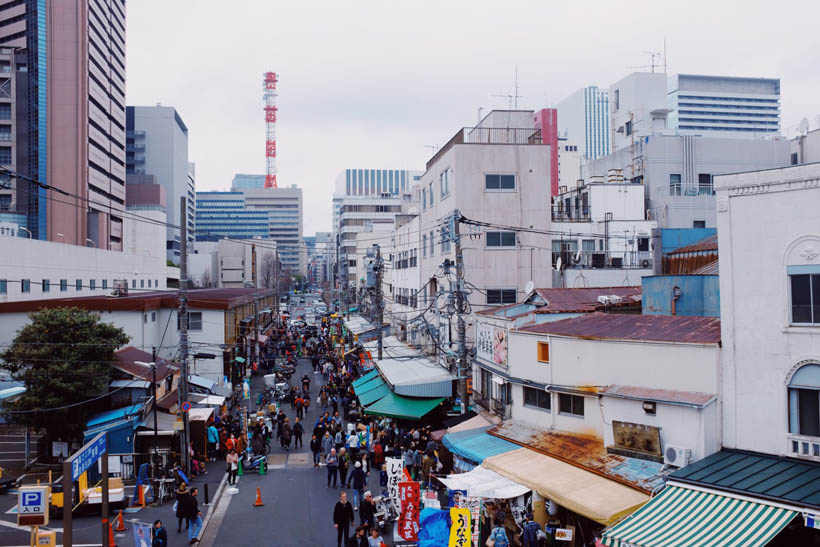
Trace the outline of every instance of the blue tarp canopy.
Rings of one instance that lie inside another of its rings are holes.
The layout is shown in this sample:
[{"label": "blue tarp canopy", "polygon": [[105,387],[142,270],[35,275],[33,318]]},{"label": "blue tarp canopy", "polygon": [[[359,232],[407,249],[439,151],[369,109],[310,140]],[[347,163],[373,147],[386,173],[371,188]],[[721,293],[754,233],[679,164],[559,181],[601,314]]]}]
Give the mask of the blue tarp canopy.
[{"label": "blue tarp canopy", "polygon": [[94,438],[100,432],[106,432],[108,437],[108,450],[109,454],[130,454],[134,453],[134,445],[135,431],[138,426],[140,421],[138,416],[133,416],[128,418],[106,423],[89,429],[84,432],[84,443],[88,442]]},{"label": "blue tarp canopy", "polygon": [[446,434],[443,438],[444,445],[454,454],[477,465],[483,462],[486,458],[518,449],[520,446],[500,438],[488,434],[487,431],[491,426],[473,429]]},{"label": "blue tarp canopy", "polygon": [[140,403],[116,409],[107,411],[92,416],[87,422],[86,427],[92,429],[96,427],[107,423],[125,419],[132,416],[138,415],[143,407],[143,404]]}]

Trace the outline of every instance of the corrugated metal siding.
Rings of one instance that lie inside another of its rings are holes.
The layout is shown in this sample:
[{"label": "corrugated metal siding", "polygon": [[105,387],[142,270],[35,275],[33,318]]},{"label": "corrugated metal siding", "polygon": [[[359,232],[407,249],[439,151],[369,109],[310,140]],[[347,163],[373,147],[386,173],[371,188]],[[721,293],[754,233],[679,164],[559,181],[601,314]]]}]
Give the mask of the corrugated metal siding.
[{"label": "corrugated metal siding", "polygon": [[396,394],[413,397],[451,397],[453,392],[452,389],[452,381],[439,381],[441,382],[424,383],[408,385],[397,385],[393,386],[393,390]]}]

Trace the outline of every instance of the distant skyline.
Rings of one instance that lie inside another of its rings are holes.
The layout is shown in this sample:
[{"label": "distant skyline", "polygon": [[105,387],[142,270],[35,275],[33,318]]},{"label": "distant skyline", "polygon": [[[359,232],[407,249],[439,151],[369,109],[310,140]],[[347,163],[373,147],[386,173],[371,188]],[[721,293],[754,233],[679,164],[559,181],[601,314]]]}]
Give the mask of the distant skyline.
[{"label": "distant skyline", "polygon": [[820,84],[818,37],[808,29],[801,33],[799,21],[813,21],[820,7],[807,2],[693,2],[671,5],[649,1],[567,3],[464,1],[342,1],[311,4],[240,0],[228,4],[209,0],[142,0],[127,4],[127,105],[174,105],[189,128],[189,160],[196,163],[198,190],[228,190],[235,173],[264,174],[264,120],[262,106],[262,74],[269,70],[279,73],[277,142],[279,185],[303,187],[305,202],[304,234],[331,229],[331,200],[336,176],[347,167],[423,170],[434,146],[442,146],[459,128],[476,122],[479,106],[485,110],[508,108],[508,99],[492,96],[513,94],[516,64],[518,68],[519,108],[537,109],[553,105],[577,89],[591,84],[604,87],[650,63],[649,49],[660,52],[666,39],[669,72],[781,78],[782,132],[793,136],[802,117],[808,118],[815,129],[820,107],[815,97]]}]

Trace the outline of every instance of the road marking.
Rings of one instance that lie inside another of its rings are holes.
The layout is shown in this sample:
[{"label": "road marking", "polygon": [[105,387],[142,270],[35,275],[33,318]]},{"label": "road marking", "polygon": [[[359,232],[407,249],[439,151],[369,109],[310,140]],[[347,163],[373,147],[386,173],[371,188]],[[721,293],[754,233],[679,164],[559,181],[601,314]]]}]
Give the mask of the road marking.
[{"label": "road marking", "polygon": [[[4,526],[9,528],[13,528],[19,530],[28,532],[32,528],[28,526],[18,526],[15,522],[11,522],[0,520],[0,526]],[[63,532],[63,528],[41,527],[40,528],[47,531],[52,530],[56,532],[62,534]],[[80,547],[79,545],[75,547]]]}]

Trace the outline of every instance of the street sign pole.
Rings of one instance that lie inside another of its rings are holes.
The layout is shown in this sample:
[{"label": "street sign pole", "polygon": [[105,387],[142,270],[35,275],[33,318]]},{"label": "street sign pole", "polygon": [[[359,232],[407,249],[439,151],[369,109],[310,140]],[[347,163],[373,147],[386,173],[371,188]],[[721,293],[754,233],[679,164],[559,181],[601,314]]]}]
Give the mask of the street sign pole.
[{"label": "street sign pole", "polygon": [[[102,547],[113,547],[109,545],[109,492],[108,469],[108,456],[107,452],[102,456],[100,461],[101,465],[102,483],[102,524]],[[137,488],[141,489],[142,485],[138,483]]]},{"label": "street sign pole", "polygon": [[66,459],[63,464],[62,491],[63,489],[63,543],[64,547],[73,547],[72,526],[73,493],[72,464],[71,459]]},{"label": "street sign pole", "polygon": [[102,509],[103,531],[102,543],[103,547],[110,547],[108,541],[109,536],[108,525],[109,517],[108,513],[109,491],[108,487],[107,436],[105,432],[101,432],[63,463],[63,547],[73,547],[72,521],[73,499],[73,482],[89,469],[98,459],[103,458],[101,463],[102,477]]}]

